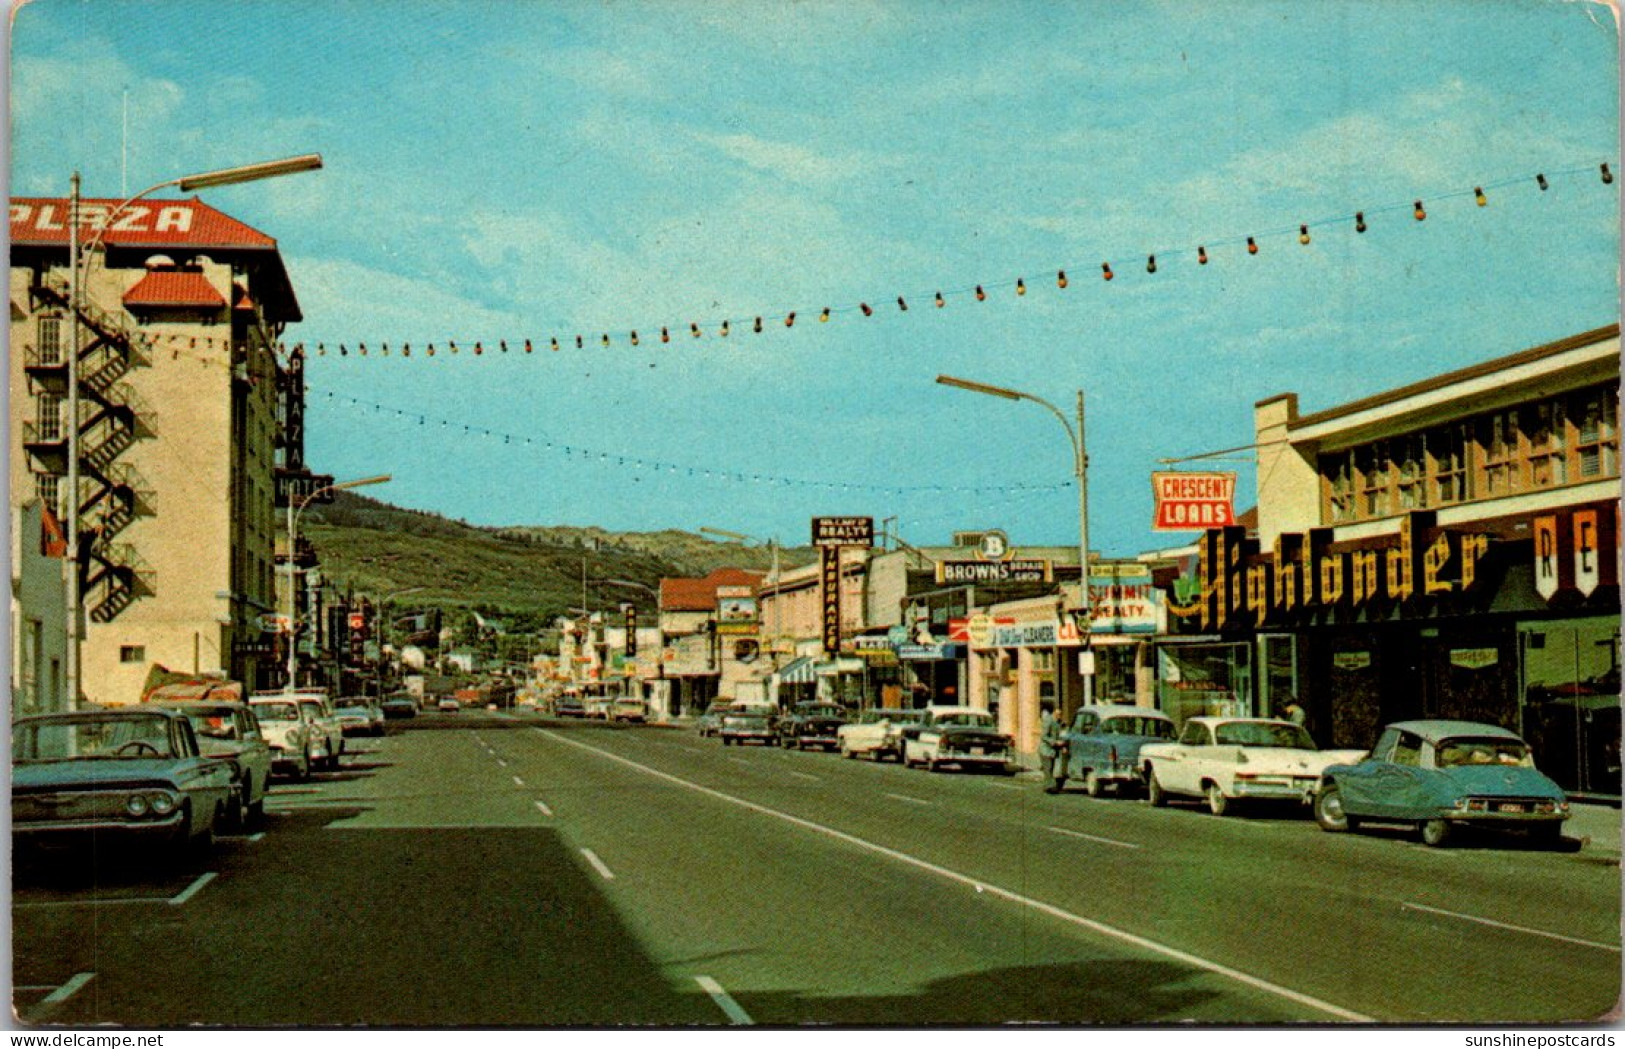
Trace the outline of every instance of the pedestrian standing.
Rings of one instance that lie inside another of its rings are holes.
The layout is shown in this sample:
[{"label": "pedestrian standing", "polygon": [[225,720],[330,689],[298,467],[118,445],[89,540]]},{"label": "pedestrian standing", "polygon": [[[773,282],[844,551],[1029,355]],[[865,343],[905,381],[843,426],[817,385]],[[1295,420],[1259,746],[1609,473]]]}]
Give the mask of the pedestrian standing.
[{"label": "pedestrian standing", "polygon": [[1066,748],[1063,723],[1057,715],[1053,701],[1043,701],[1041,705],[1041,729],[1039,743],[1039,752],[1044,791],[1051,794],[1060,793],[1060,781],[1064,779],[1064,766],[1066,758]]}]

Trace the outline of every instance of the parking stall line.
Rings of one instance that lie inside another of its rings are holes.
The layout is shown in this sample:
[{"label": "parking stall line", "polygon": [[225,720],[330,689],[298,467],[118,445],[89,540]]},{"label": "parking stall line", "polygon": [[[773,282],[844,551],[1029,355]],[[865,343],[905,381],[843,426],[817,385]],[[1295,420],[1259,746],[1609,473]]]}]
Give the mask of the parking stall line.
[{"label": "parking stall line", "polygon": [[521,777],[515,775],[511,777],[516,786],[522,788],[526,785],[524,781]]},{"label": "parking stall line", "polygon": [[606,880],[614,880],[615,875],[607,866],[591,849],[582,848],[579,850],[593,868]]},{"label": "parking stall line", "polygon": [[1401,908],[1455,918],[1508,931],[1516,932],[1621,954],[1621,946],[1582,939],[1552,932],[1515,925],[1477,916],[1445,910],[1411,902],[1404,901]]},{"label": "parking stall line", "polygon": [[1376,1023],[1374,1018],[1217,962],[990,883],[835,828],[693,782],[589,744],[537,728],[548,740],[589,752],[674,785],[881,856],[1089,931],[1337,1018],[1360,1023]]},{"label": "parking stall line", "polygon": [[716,980],[709,976],[694,976],[696,982],[716,1003],[734,1025],[753,1025],[754,1021],[746,1012]]},{"label": "parking stall line", "polygon": [[786,769],[785,772],[789,775],[816,782],[822,782],[822,777],[793,770]]},{"label": "parking stall line", "polygon": [[890,793],[885,793],[884,796],[890,798],[900,801],[907,802],[919,805],[929,805],[933,804],[931,801],[915,797]]},{"label": "parking stall line", "polygon": [[746,765],[751,765],[752,763],[747,759],[729,756],[724,759],[737,764]]},{"label": "parking stall line", "polygon": [[554,816],[553,810],[542,801],[537,800],[533,802],[535,806],[542,815],[551,818]]},{"label": "parking stall line", "polygon": [[52,1007],[66,1001],[71,998],[86,986],[95,976],[95,972],[81,972],[76,974],[65,983],[58,987],[44,998],[41,1003],[41,1007]]},{"label": "parking stall line", "polygon": [[217,877],[217,872],[206,872],[193,881],[190,885],[175,896],[170,898],[166,902],[172,906],[182,906],[189,901],[208,884]]},{"label": "parking stall line", "polygon": [[1141,849],[1141,845],[1088,834],[1064,828],[1052,826],[1045,826],[1047,830],[1059,834],[1088,840],[1104,844],[1131,849]]}]

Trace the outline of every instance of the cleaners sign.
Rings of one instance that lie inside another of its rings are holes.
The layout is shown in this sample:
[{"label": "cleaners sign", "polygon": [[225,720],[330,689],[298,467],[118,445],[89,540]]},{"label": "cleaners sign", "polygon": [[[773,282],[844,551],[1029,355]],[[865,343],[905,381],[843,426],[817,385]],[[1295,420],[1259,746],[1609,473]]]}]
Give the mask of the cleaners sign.
[{"label": "cleaners sign", "polygon": [[1190,472],[1153,472],[1152,477],[1155,506],[1153,529],[1159,531],[1190,531],[1234,525],[1234,498],[1237,474],[1230,472],[1194,473]]}]

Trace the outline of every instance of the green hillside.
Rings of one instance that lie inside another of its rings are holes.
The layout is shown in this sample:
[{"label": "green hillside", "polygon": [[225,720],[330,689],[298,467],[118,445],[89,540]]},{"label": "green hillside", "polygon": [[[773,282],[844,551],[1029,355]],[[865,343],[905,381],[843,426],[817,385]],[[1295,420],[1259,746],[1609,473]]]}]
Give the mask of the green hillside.
[{"label": "green hillside", "polygon": [[[391,602],[401,609],[440,608],[448,613],[474,611],[507,620],[512,630],[538,631],[571,607],[582,606],[585,563],[587,609],[609,609],[627,601],[652,614],[656,602],[651,594],[638,588],[607,584],[605,580],[631,581],[657,590],[661,577],[704,575],[716,567],[731,566],[767,571],[771,559],[767,549],[714,541],[675,529],[649,533],[617,533],[594,527],[534,526],[483,528],[340,491],[332,505],[312,505],[304,514],[300,530],[316,547],[325,577],[342,592],[352,590],[376,600],[408,588],[423,588]],[[812,562],[811,549],[784,550],[780,560],[785,568]]]}]

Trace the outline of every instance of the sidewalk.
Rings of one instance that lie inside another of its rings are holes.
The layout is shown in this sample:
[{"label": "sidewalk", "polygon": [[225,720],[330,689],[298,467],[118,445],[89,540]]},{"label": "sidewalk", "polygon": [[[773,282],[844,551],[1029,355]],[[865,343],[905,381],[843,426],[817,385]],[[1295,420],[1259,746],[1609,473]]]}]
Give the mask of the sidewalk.
[{"label": "sidewalk", "polygon": [[1585,841],[1584,851],[1617,857],[1621,855],[1621,836],[1622,812],[1620,808],[1605,804],[1589,802],[1571,802],[1571,817],[1565,824],[1564,836]]}]

